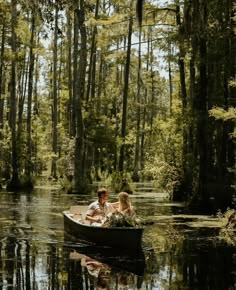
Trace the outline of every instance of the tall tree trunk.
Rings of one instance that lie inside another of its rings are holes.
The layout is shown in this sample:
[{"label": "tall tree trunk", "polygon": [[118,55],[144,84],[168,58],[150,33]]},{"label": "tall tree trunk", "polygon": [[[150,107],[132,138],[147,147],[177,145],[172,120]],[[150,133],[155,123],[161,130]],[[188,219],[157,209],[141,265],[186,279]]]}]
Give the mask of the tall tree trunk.
[{"label": "tall tree trunk", "polygon": [[[23,121],[25,104],[25,100],[27,92],[28,81],[28,77],[29,73],[28,74],[29,66],[29,56],[27,52],[27,46],[25,45],[23,49],[24,53],[23,56],[23,60],[21,61],[21,65],[20,70],[18,69],[19,73],[18,80],[19,85],[18,86],[18,113],[17,128],[17,132],[18,152],[18,156],[22,156],[24,148],[24,146],[22,146],[25,142],[25,134],[23,134]],[[21,167],[20,165],[19,168],[22,167],[22,168],[27,165],[23,163]]]},{"label": "tall tree trunk", "polygon": [[12,0],[11,3],[11,48],[12,52],[11,69],[10,93],[10,116],[9,120],[10,122],[9,124],[11,129],[12,145],[12,175],[11,180],[8,185],[6,189],[16,189],[19,187],[18,168],[17,144],[16,141],[16,105],[17,101],[16,92],[16,60],[15,58],[17,50],[16,41],[16,31],[15,33],[16,23],[17,12],[16,5],[16,0]]},{"label": "tall tree trunk", "polygon": [[[144,169],[145,161],[145,135],[146,135],[145,131],[147,115],[148,94],[149,92],[148,87],[145,88],[144,98],[144,102],[143,117],[142,121],[141,138],[140,159],[140,167],[142,171]],[[149,74],[149,68],[151,60],[151,39],[150,35],[152,34],[152,28],[149,28],[148,38],[147,43],[147,57],[146,70]]]},{"label": "tall tree trunk", "polygon": [[73,121],[73,92],[72,73],[72,26],[71,19],[70,10],[67,10],[67,64],[68,84],[68,91],[69,95],[68,108],[68,114],[69,132],[70,136],[75,136],[75,124]]},{"label": "tall tree trunk", "polygon": [[173,94],[173,88],[172,77],[171,60],[172,50],[171,52],[172,47],[171,44],[171,40],[169,36],[168,37],[168,70],[169,86],[169,107],[170,115],[172,114],[172,110]]},{"label": "tall tree trunk", "polygon": [[[82,102],[84,95],[85,82],[86,72],[86,57],[87,59],[86,50],[86,44],[87,40],[85,22],[84,0],[79,0],[79,6],[75,9],[74,18],[74,30],[80,30],[81,41],[80,54],[79,65],[79,69],[78,74],[74,75],[74,80],[75,86],[74,85],[75,93],[74,91],[76,102],[75,114],[76,116],[76,127],[75,150],[75,155],[74,178],[74,191],[80,193],[84,193],[85,187],[86,185],[84,163],[84,124],[82,114]],[[78,41],[75,41],[74,52],[76,55],[78,52]],[[74,73],[77,71],[77,66],[75,62]],[[74,61],[77,62],[77,57],[76,60],[74,55]]]},{"label": "tall tree trunk", "polygon": [[[227,80],[235,80],[236,74],[236,38],[235,29],[236,25],[235,14],[235,2],[231,0],[229,0],[227,5],[228,7],[228,27],[230,27],[230,34],[228,38],[227,38],[229,50],[229,63],[226,63],[226,65],[229,65],[229,79]],[[227,166],[231,167],[231,168],[235,166],[235,141],[231,139],[228,135],[227,144],[228,149],[227,156]],[[236,86],[234,85],[228,85],[229,87],[229,97],[228,102],[229,106],[236,107]],[[228,124],[228,132],[232,132],[235,128],[235,121],[229,121]]]},{"label": "tall tree trunk", "polygon": [[140,114],[141,110],[140,111],[141,101],[141,27],[139,30],[139,39],[138,58],[138,65],[137,84],[137,96],[136,101],[137,105],[136,122],[137,120],[136,127],[136,139],[135,148],[134,165],[134,169],[133,173],[132,178],[133,181],[138,182],[139,180],[139,176],[140,156],[140,122],[141,122],[140,118],[141,118]]},{"label": "tall tree trunk", "polygon": [[[88,103],[90,99],[90,95],[91,95],[91,99],[94,99],[95,95],[95,84],[96,66],[96,46],[97,26],[95,25],[92,32],[92,38],[90,56],[90,60],[88,74],[87,90],[86,97],[86,103]],[[95,15],[95,21],[98,17],[99,7],[99,4],[100,0],[96,0]]]},{"label": "tall tree trunk", "polygon": [[104,60],[103,53],[101,50],[100,55],[100,62],[99,66],[98,81],[97,100],[96,98],[96,114],[99,115],[101,110],[101,99],[103,83],[103,72]]},{"label": "tall tree trunk", "polygon": [[[152,29],[150,32],[150,50],[149,48],[150,56],[150,75],[151,81],[150,98],[149,102],[152,104],[156,103],[155,102],[155,74],[153,70],[154,64],[153,44],[153,38]],[[154,110],[155,110],[153,106],[151,106],[150,113],[150,115],[147,121],[148,121],[150,125],[150,129],[149,138],[147,139],[151,140],[153,132],[153,126],[154,114]],[[151,143],[149,140],[149,144]]]},{"label": "tall tree trunk", "polygon": [[119,166],[119,170],[122,174],[123,173],[124,167],[125,147],[126,128],[127,116],[127,103],[128,95],[129,79],[130,63],[131,51],[132,35],[133,23],[133,19],[131,16],[129,19],[128,37],[127,52],[125,69],[124,78],[123,100],[122,118],[122,122],[121,135],[122,143],[120,147]]},{"label": "tall tree trunk", "polygon": [[[185,62],[184,64],[185,53],[183,45],[184,45],[186,35],[184,35],[185,31],[184,30],[184,25],[181,21],[180,12],[180,5],[179,0],[175,3],[177,3],[176,8],[176,23],[178,28],[179,46],[179,54],[178,61],[180,77],[181,96],[182,100],[182,112],[183,120],[187,120],[187,93],[185,77]],[[190,183],[191,181],[189,177],[189,171],[188,169],[190,166],[188,159],[188,126],[189,126],[188,122],[183,122],[182,133],[183,142],[182,151],[182,157],[183,179],[183,183],[181,189],[181,194],[182,198],[186,195],[191,187]],[[177,189],[177,193],[179,194],[180,189]]]},{"label": "tall tree trunk", "polygon": [[28,177],[28,186],[32,187],[32,143],[31,139],[32,117],[32,102],[33,86],[34,70],[34,66],[35,58],[33,50],[35,42],[35,15],[36,11],[35,6],[35,2],[33,5],[32,13],[31,18],[32,16],[31,29],[30,49],[29,56],[29,64],[28,95],[27,118],[27,157],[25,169],[27,177]]},{"label": "tall tree trunk", "polygon": [[[235,13],[235,2],[231,0],[227,0],[225,7],[225,28],[226,32],[225,37],[225,66],[224,71],[225,75],[224,80],[224,93],[226,108],[236,107],[236,86],[230,84],[230,80],[235,80],[236,76],[236,36],[234,31],[236,26]],[[226,204],[225,208],[235,206],[235,200],[234,202],[235,193],[235,189],[233,190],[232,184],[236,183],[235,182],[235,170],[231,170],[235,167],[235,156],[236,158],[235,149],[235,141],[231,134],[235,129],[235,120],[226,120],[223,126],[222,147],[223,159],[224,163],[221,165],[224,166],[224,179],[225,189],[223,194],[230,199],[230,203]]]},{"label": "tall tree trunk", "polygon": [[[5,25],[5,19],[3,19],[2,29],[1,42],[0,62],[0,129],[3,129],[4,121],[4,103],[3,90],[4,86],[3,77],[3,66],[5,62],[4,59],[5,41],[5,34],[6,30]],[[0,168],[0,176],[1,178],[4,171],[4,169],[3,168]],[[0,151],[0,158],[2,161],[4,152],[3,153],[1,149]],[[0,135],[0,140],[2,140],[3,136],[2,132],[0,130]],[[1,188],[1,183],[0,186]]]},{"label": "tall tree trunk", "polygon": [[199,55],[200,59],[199,68],[199,96],[198,117],[197,130],[198,134],[199,158],[199,163],[200,161],[199,168],[199,192],[203,199],[205,199],[206,192],[208,163],[207,133],[207,129],[208,125],[207,118],[208,114],[207,109],[207,70],[206,66],[207,62],[207,48],[205,34],[206,21],[207,17],[206,12],[206,4],[202,4],[200,13],[202,13],[202,17],[203,19],[201,25],[199,44]]},{"label": "tall tree trunk", "polygon": [[2,28],[1,43],[0,63],[0,129],[3,128],[3,118],[4,106],[3,89],[3,70],[4,62],[5,44],[5,35],[6,33],[5,20],[3,20]]},{"label": "tall tree trunk", "polygon": [[[63,57],[64,59],[63,50],[63,44],[61,41],[60,46],[60,54],[59,52],[60,58],[59,62],[58,75],[58,84],[62,84],[63,82],[63,76],[62,72],[63,66]],[[62,88],[62,85],[58,85],[58,97],[57,95],[58,101],[58,124],[60,128],[62,125],[62,113],[63,113],[61,109],[62,109],[62,105],[60,92]],[[60,130],[58,133],[58,141],[59,139],[58,146],[58,158],[60,159],[62,155],[60,154],[62,154],[61,137]],[[65,123],[65,128],[66,126],[66,121]],[[62,172],[59,173],[62,174]]]},{"label": "tall tree trunk", "polygon": [[[33,113],[36,115],[38,115],[39,111],[38,95],[38,91],[39,75],[39,57],[38,53],[35,57],[35,67],[34,80],[34,84],[33,89],[34,87],[33,98]],[[37,46],[39,42],[39,33],[38,33],[35,45]]]},{"label": "tall tree trunk", "polygon": [[52,157],[51,166],[51,175],[53,178],[57,178],[57,165],[58,143],[58,133],[57,129],[58,121],[58,83],[57,79],[58,77],[57,73],[58,51],[58,12],[59,8],[56,4],[55,11],[55,26],[54,31],[53,52],[53,100],[52,121],[52,151],[54,156]]}]

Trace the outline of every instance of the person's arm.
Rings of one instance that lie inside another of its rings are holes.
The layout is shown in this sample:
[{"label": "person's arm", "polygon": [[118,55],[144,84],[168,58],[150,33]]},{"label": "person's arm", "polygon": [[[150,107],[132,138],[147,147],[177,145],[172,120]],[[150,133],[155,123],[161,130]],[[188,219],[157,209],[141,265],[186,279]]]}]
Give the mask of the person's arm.
[{"label": "person's arm", "polygon": [[99,222],[97,223],[101,222],[101,217],[97,215],[95,215],[96,207],[95,205],[94,207],[94,203],[93,203],[89,205],[86,213],[85,220],[87,220],[91,222]]},{"label": "person's arm", "polygon": [[110,204],[115,208],[118,208],[120,203],[118,200],[117,202],[114,202]]},{"label": "person's arm", "polygon": [[134,206],[130,206],[121,212],[124,214],[126,214],[131,216],[135,215],[135,211],[133,207]]},{"label": "person's arm", "polygon": [[97,216],[94,217],[90,215],[86,214],[86,215],[85,219],[93,222],[98,222],[98,223],[102,222],[102,221],[101,217]]},{"label": "person's arm", "polygon": [[135,215],[136,217],[136,213],[134,208],[131,204],[130,209],[130,213],[129,214],[134,217]]}]

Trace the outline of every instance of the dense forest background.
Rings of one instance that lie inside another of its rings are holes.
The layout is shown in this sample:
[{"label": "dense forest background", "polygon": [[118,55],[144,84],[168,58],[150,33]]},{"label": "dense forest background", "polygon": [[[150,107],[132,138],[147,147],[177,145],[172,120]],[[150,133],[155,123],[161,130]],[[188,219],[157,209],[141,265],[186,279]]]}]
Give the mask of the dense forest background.
[{"label": "dense forest background", "polygon": [[60,181],[70,192],[85,193],[90,183],[107,180],[114,186],[125,177],[130,181],[153,180],[159,189],[169,190],[175,200],[186,200],[190,206],[210,210],[234,206],[235,166],[235,152],[236,86],[235,77],[236,55],[236,6],[233,0],[182,0],[163,1],[85,0],[16,0],[0,0],[0,177],[3,182],[7,181],[7,190],[32,188],[38,176],[43,175]]}]

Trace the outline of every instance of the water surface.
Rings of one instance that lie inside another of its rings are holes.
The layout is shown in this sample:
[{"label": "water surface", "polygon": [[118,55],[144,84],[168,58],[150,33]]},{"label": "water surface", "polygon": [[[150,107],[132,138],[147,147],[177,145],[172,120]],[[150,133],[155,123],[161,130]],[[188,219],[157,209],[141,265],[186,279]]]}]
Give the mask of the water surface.
[{"label": "water surface", "polygon": [[[92,193],[84,196],[66,194],[58,189],[42,188],[36,188],[32,193],[23,192],[15,193],[1,191],[0,199],[0,289],[46,289],[113,289],[172,289],[210,289],[219,290],[236,289],[236,257],[234,235],[231,231],[225,239],[226,234],[222,229],[222,221],[216,217],[185,214],[184,205],[179,203],[172,203],[166,194],[151,192],[151,190],[140,190],[131,195],[131,199],[136,210],[146,223],[144,235],[144,267],[140,258],[116,253],[105,253],[74,240],[65,238],[62,211],[68,209],[70,205],[87,204],[96,199],[96,195]],[[110,193],[110,201],[116,201],[116,195]]]}]

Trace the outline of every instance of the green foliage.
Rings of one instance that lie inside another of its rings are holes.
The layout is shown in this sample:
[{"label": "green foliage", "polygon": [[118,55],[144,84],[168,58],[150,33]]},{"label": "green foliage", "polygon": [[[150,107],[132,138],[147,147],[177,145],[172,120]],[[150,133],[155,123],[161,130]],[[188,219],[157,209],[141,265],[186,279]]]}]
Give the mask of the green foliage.
[{"label": "green foliage", "polygon": [[33,189],[35,182],[35,178],[29,178],[29,176],[25,175],[21,175],[19,178],[19,190],[20,188],[25,189]]},{"label": "green foliage", "polygon": [[136,227],[140,226],[140,221],[135,215],[131,216],[123,214],[118,211],[109,215],[108,214],[106,221],[104,222],[104,226],[107,227]]},{"label": "green foliage", "polygon": [[60,177],[59,182],[61,189],[62,189],[69,193],[70,192],[72,192],[72,179],[70,180],[69,178],[65,177],[63,178],[61,178]]},{"label": "green foliage", "polygon": [[226,110],[221,107],[215,107],[210,110],[209,109],[209,114],[212,118],[213,117],[218,120],[222,120],[224,121],[231,120],[235,120],[236,118],[236,108],[232,107],[231,107],[227,110]]},{"label": "green foliage", "polygon": [[120,172],[118,171],[116,171],[112,173],[111,176],[111,186],[113,189],[115,193],[120,192],[120,189],[122,181],[122,176]]},{"label": "green foliage", "polygon": [[154,122],[153,131],[151,139],[150,148],[146,154],[146,159],[145,166],[143,172],[144,177],[155,181],[155,184],[157,188],[171,192],[181,182],[182,174],[182,156],[181,152],[182,140],[182,131],[180,128],[181,121],[180,123],[179,113],[180,109],[176,102],[175,111],[172,115],[176,118],[167,118],[163,120],[157,117]]},{"label": "green foliage", "polygon": [[10,129],[8,125],[8,123],[5,123],[2,129],[0,129],[0,172],[0,176],[4,178],[9,179],[11,172],[11,136]]},{"label": "green foliage", "polygon": [[131,181],[130,174],[126,173],[125,175],[124,173],[122,174],[118,171],[114,171],[110,176],[110,187],[117,193],[123,191],[128,192],[126,193],[132,194],[134,191],[134,186],[133,186]]},{"label": "green foliage", "polygon": [[176,188],[179,184],[180,186],[181,178],[182,177],[180,169],[175,166],[163,161],[158,158],[158,156],[150,156],[147,160],[146,165],[144,171],[145,177],[149,179],[154,180],[155,187],[159,189],[160,190],[165,190],[168,192],[172,192],[174,188]]},{"label": "green foliage", "polygon": [[[126,0],[118,1],[104,2],[95,20],[96,1],[90,0],[85,3],[85,19],[87,34],[87,49],[89,54],[92,48],[93,31],[97,30],[94,41],[93,59],[88,59],[86,70],[86,84],[82,91],[81,100],[83,123],[85,130],[84,154],[82,164],[87,180],[81,182],[81,191],[86,192],[88,183],[95,181],[112,188],[115,192],[133,190],[130,176],[134,169],[135,147],[138,135],[140,148],[138,166],[143,169],[141,173],[144,178],[153,179],[159,188],[170,191],[181,183],[183,159],[189,167],[198,163],[199,153],[197,146],[197,131],[193,111],[200,115],[195,109],[195,101],[198,97],[200,85],[199,71],[199,36],[203,32],[206,39],[207,50],[208,92],[207,100],[209,105],[220,104],[225,101],[223,96],[224,84],[221,80],[222,73],[226,76],[233,70],[228,67],[228,58],[225,54],[225,48],[230,36],[227,19],[227,9],[219,10],[212,0],[196,8],[191,3],[179,2],[182,25],[176,30],[176,3],[162,4],[166,9],[161,10],[157,3],[146,3],[145,22],[140,31],[134,21],[129,82],[125,142],[124,174],[117,173],[120,146],[124,143],[121,137],[121,121],[123,102],[125,65],[127,56],[127,30],[130,16],[134,16],[134,10]],[[35,63],[33,82],[33,106],[37,107],[37,113],[32,109],[32,156],[27,156],[27,93],[29,89],[29,53],[33,7],[31,2],[21,1],[17,4],[17,16],[15,20],[16,44],[16,54],[11,52],[11,2],[3,0],[0,6],[1,37],[5,34],[3,57],[0,61],[3,65],[1,92],[0,99],[4,98],[3,128],[0,132],[0,174],[11,173],[11,132],[8,126],[10,101],[7,91],[11,76],[11,62],[14,58],[16,65],[16,105],[23,101],[22,129],[17,122],[17,163],[20,177],[24,173],[26,161],[32,162],[33,174],[50,174],[52,159],[57,161],[57,169],[62,187],[70,190],[74,169],[75,150],[73,133],[74,119],[70,119],[72,114],[76,114],[73,92],[73,67],[75,51],[73,45],[73,10],[76,3],[61,1],[54,3],[36,2],[35,41],[33,48]],[[178,75],[178,56],[185,64],[185,76],[187,95],[187,107],[183,117],[180,82]],[[215,106],[208,114],[217,120],[234,121],[236,117],[235,107],[227,110]],[[57,75],[56,82],[59,107],[55,110],[52,98],[53,88],[53,53],[57,47]],[[206,4],[208,10],[215,12],[208,15],[207,24],[199,23],[188,15],[190,11],[195,18]],[[52,124],[57,112],[57,153],[52,153]],[[192,129],[191,137],[187,136],[185,140],[191,148],[186,155],[182,157],[183,147],[183,129]],[[58,38],[57,43],[53,42],[55,27],[55,5],[59,5]],[[137,45],[139,32],[141,32],[142,49],[141,54],[141,70],[137,72],[139,62]],[[166,64],[171,66],[171,80],[160,76]],[[190,79],[193,74],[189,73],[190,60],[194,60],[195,86]],[[235,87],[235,76],[230,76],[228,82],[230,87]],[[129,188],[122,188],[122,178],[127,177]],[[191,31],[192,21],[196,21],[196,29]],[[198,169],[193,168],[193,176],[198,176]],[[230,134],[236,139],[236,129]],[[86,99],[87,90],[90,90],[90,98]],[[89,76],[93,77],[89,88]],[[23,177],[22,185],[28,181]],[[71,33],[71,42],[67,39]],[[139,132],[137,125],[140,118]],[[138,75],[141,81],[138,86]],[[19,117],[17,106],[16,116]]]},{"label": "green foliage", "polygon": [[69,188],[67,191],[67,193],[85,194],[89,194],[93,190],[93,186],[91,185],[87,179],[85,179],[80,181],[79,188],[76,189],[76,190]]},{"label": "green foliage", "polygon": [[235,209],[227,208],[227,209],[225,212],[218,216],[222,224],[222,228],[219,233],[219,237],[228,244],[231,245],[236,246],[235,229],[235,224],[231,225],[231,227],[227,228],[226,227],[227,223],[228,224],[230,216],[235,213]]},{"label": "green foliage", "polygon": [[236,78],[232,78],[229,82],[229,86],[233,88],[235,88],[236,86]]},{"label": "green foliage", "polygon": [[[209,115],[217,120],[223,120],[225,122],[229,120],[236,120],[236,108],[232,107],[231,107],[227,110],[226,110],[221,107],[215,107],[210,110],[209,111]],[[236,127],[234,127],[234,129],[230,134],[230,135],[232,138],[236,138]]]},{"label": "green foliage", "polygon": [[219,215],[223,220],[224,218],[224,223],[226,221],[227,222],[229,217],[235,212],[235,209],[230,208],[226,208],[228,209],[223,213],[222,212],[220,216],[218,213],[218,217]]},{"label": "green foliage", "polygon": [[125,192],[129,194],[133,194],[134,192],[134,188],[130,180],[129,182],[128,179],[124,177],[123,177],[121,182],[120,191],[121,192]]},{"label": "green foliage", "polygon": [[59,176],[63,177],[67,177],[73,176],[74,160],[74,150],[75,142],[74,138],[69,138],[69,137],[64,135],[64,138],[61,139],[61,151],[62,153],[60,157],[57,162],[57,166],[59,174]]},{"label": "green foliage", "polygon": [[48,122],[49,114],[48,115],[49,108],[47,108],[47,103],[42,97],[42,100],[40,104],[41,106],[39,113],[40,114],[35,114],[32,119],[32,140],[33,152],[34,168],[35,174],[42,174],[43,171],[47,171],[48,165],[52,157],[52,154],[50,148],[51,137],[50,130],[51,130],[50,126],[50,122]]}]

